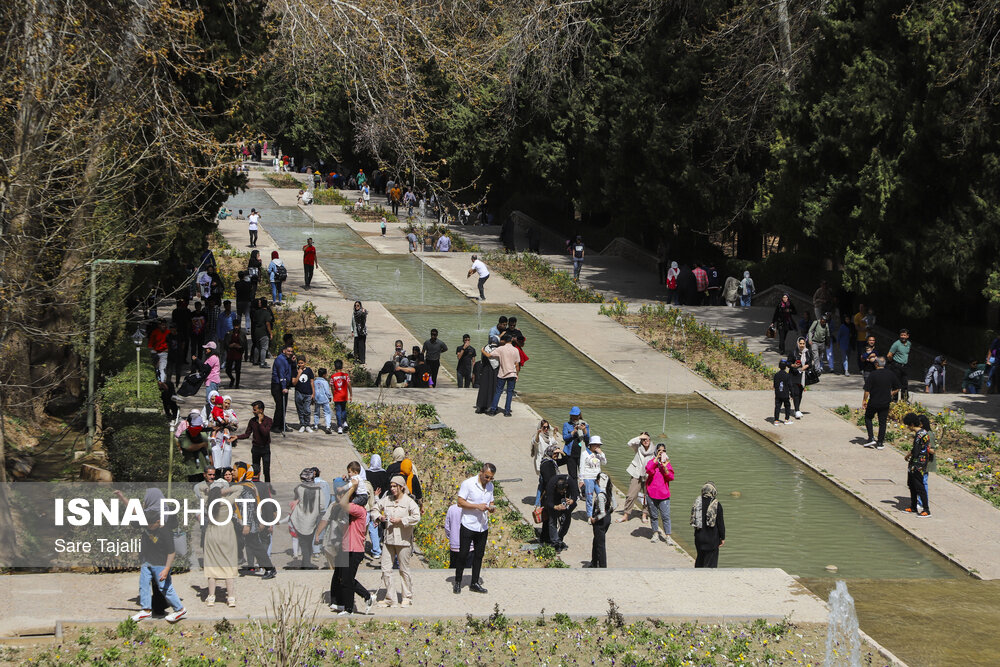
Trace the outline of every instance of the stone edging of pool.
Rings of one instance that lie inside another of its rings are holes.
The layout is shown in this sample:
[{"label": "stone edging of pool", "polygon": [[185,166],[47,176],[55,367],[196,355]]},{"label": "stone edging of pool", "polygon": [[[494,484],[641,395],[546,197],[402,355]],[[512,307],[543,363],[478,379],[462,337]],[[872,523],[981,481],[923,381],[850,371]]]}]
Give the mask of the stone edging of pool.
[{"label": "stone edging of pool", "polygon": [[696,391],[697,394],[742,424],[770,442],[789,455],[851,496],[886,520],[902,530],[915,539],[919,541],[949,562],[955,565],[971,576],[981,580],[986,580],[976,569],[965,564],[956,557],[945,552],[940,548],[899,521],[891,514],[876,506],[853,490],[833,474],[818,468],[808,459],[803,456],[794,449],[783,445],[781,441],[770,434],[757,428],[742,416],[730,409],[728,405],[701,391]]}]

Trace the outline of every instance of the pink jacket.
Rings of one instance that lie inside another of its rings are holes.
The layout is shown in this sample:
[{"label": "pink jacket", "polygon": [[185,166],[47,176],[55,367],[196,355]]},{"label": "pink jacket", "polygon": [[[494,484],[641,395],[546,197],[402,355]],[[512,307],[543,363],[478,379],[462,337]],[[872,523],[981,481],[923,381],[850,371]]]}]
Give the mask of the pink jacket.
[{"label": "pink jacket", "polygon": [[220,361],[218,355],[212,354],[204,361],[210,368],[209,374],[206,378],[204,386],[208,387],[212,383],[218,384],[221,380],[221,376]]},{"label": "pink jacket", "polygon": [[669,460],[666,465],[666,477],[655,458],[647,463],[646,468],[647,475],[646,486],[647,495],[651,498],[660,500],[670,498],[669,482],[673,480],[675,475]]}]

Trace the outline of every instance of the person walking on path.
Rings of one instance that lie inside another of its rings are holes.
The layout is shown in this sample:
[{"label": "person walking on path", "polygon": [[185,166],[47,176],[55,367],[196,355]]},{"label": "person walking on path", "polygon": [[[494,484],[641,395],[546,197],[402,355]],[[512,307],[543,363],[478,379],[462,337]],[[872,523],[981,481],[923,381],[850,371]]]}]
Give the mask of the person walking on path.
[{"label": "person walking on path", "polygon": [[353,353],[355,361],[361,364],[365,364],[366,358],[367,324],[368,311],[365,309],[360,301],[354,301],[351,324],[351,330],[353,341]]},{"label": "person walking on path", "polygon": [[239,487],[231,487],[223,480],[212,482],[207,491],[206,507],[210,507],[212,520],[208,520],[203,530],[203,550],[204,574],[207,580],[207,589],[206,606],[214,606],[216,599],[216,582],[220,579],[225,581],[226,600],[229,607],[233,609],[236,605],[235,581],[238,576],[239,547],[236,532],[229,518],[235,516],[235,508],[228,496],[239,492]]},{"label": "person walking on path", "polygon": [[[355,595],[361,596],[366,602],[365,615],[370,612],[374,599],[370,592],[357,581],[357,570],[364,559],[366,530],[368,514],[364,506],[351,502],[356,494],[360,482],[357,478],[350,481],[342,478],[334,480],[334,495],[337,501],[331,503],[317,527],[315,541],[325,532],[324,554],[333,570],[330,587],[330,609],[341,615],[349,615],[355,612]],[[331,530],[324,530],[332,523]]]},{"label": "person walking on path", "polygon": [[158,382],[166,382],[168,377],[167,373],[168,351],[167,335],[168,331],[167,323],[163,318],[156,321],[156,326],[150,331],[147,346],[152,355]]},{"label": "person walking on path", "polygon": [[405,480],[400,476],[394,476],[389,483],[388,493],[376,502],[371,515],[373,521],[383,523],[385,527],[385,539],[381,552],[381,568],[383,585],[386,591],[386,597],[376,603],[380,607],[392,607],[397,602],[395,586],[392,581],[393,566],[397,559],[401,583],[401,595],[400,606],[411,606],[413,597],[411,573],[409,564],[413,551],[413,532],[421,517],[420,510],[417,504],[407,492]]},{"label": "person walking on path", "polygon": [[[535,472],[537,476],[541,477],[541,466],[546,454],[550,447],[557,446],[561,449],[561,445],[556,439],[556,435],[552,430],[548,420],[542,419],[539,423],[537,428],[530,441],[530,452],[532,459]],[[541,507],[541,494],[542,486],[541,483],[536,491],[535,507]]]},{"label": "person walking on path", "polygon": [[257,248],[258,231],[260,220],[260,214],[253,208],[247,219],[248,223],[249,239],[249,248]]},{"label": "person walking on path", "polygon": [[691,525],[694,529],[694,540],[697,552],[695,568],[718,568],[719,548],[725,544],[725,527],[723,515],[723,509],[717,498],[717,489],[713,482],[709,481],[702,488],[692,507],[691,518]]},{"label": "person walking on path", "polygon": [[[210,397],[211,394],[218,391],[221,378],[221,366],[219,358],[216,353],[217,347],[215,341],[209,341],[201,347],[206,353],[206,357],[203,364],[206,370],[205,384],[204,382],[206,401],[206,413],[211,412],[212,408]],[[198,361],[196,356],[192,356],[192,362]]]},{"label": "person walking on path", "polygon": [[575,242],[570,247],[573,267],[573,278],[575,282],[579,282],[580,274],[584,260],[585,254],[585,246],[582,240],[582,236],[577,235]]},{"label": "person walking on path", "polygon": [[978,394],[982,393],[983,378],[985,374],[985,370],[979,366],[979,361],[974,359],[969,362],[969,368],[965,373],[962,383],[962,393],[967,394]]},{"label": "person walking on path", "polygon": [[796,344],[797,348],[796,352],[788,358],[788,362],[790,370],[791,384],[791,393],[795,411],[794,415],[796,419],[801,419],[802,415],[801,408],[801,403],[807,381],[808,373],[814,363],[814,357],[812,352],[807,346],[805,337],[799,337]]},{"label": "person walking on path", "polygon": [[680,302],[678,284],[678,278],[680,274],[680,270],[676,261],[672,261],[669,268],[666,273],[666,278],[665,282],[668,292],[668,297],[667,301],[668,305],[679,305]]},{"label": "person walking on path", "polygon": [[303,470],[300,474],[300,483],[295,488],[293,492],[294,499],[289,517],[289,526],[294,533],[301,551],[301,561],[299,565],[300,569],[310,569],[312,565],[311,559],[318,525],[322,514],[326,509],[323,497],[321,486],[315,482],[316,474],[315,469],[310,467]]},{"label": "person walking on path", "polygon": [[259,251],[255,249],[252,251],[248,260],[246,271],[252,285],[251,293],[251,300],[256,296],[263,267]]},{"label": "person walking on path", "polygon": [[910,508],[904,508],[904,511],[916,514],[920,517],[930,517],[927,488],[925,480],[929,463],[934,454],[928,420],[924,417],[925,422],[921,422],[921,417],[912,412],[904,415],[903,424],[915,435],[911,451],[904,457],[908,464],[907,470],[908,474],[907,481],[910,493]]},{"label": "person walking on path", "polygon": [[866,340],[868,340],[869,336],[865,307],[863,303],[859,303],[858,307],[858,311],[853,317],[853,322],[856,339],[856,344],[858,349],[862,348]]},{"label": "person walking on path", "polygon": [[[482,563],[488,538],[489,526],[489,515],[495,511],[493,478],[496,472],[496,466],[491,463],[485,463],[478,474],[463,481],[460,487],[456,502],[462,509],[459,554],[466,554],[473,547],[472,575],[469,591],[485,594],[488,590],[479,583]],[[453,584],[453,593],[460,594],[465,565],[464,559],[460,558],[455,569],[455,578]]]},{"label": "person walking on path", "polygon": [[[862,407],[865,411],[865,421],[868,438],[865,447],[870,448],[883,449],[890,404],[898,393],[900,387],[897,376],[885,368],[885,359],[879,356],[875,363],[876,369],[865,379],[863,400]],[[879,420],[879,428],[877,441],[873,435],[873,427],[872,418],[877,415]]]},{"label": "person walking on path", "polygon": [[[173,612],[164,619],[173,624],[186,616],[186,610],[172,583],[171,570],[175,557],[174,541],[172,531],[161,523],[164,497],[163,492],[156,488],[146,489],[143,505],[147,526],[143,528],[140,546],[140,555],[139,598],[141,610],[132,616],[132,620],[138,622],[152,617],[151,587],[154,583],[166,599],[167,603],[173,608]],[[123,503],[129,502],[120,491],[116,494]]]},{"label": "person walking on path", "polygon": [[744,271],[742,280],[740,281],[739,292],[740,305],[743,307],[751,307],[752,298],[756,291],[755,285],[749,271]]},{"label": "person walking on path", "polygon": [[471,338],[469,334],[464,334],[462,343],[456,351],[457,360],[456,375],[459,388],[468,388],[472,387],[473,365],[477,355],[475,347],[471,345]]},{"label": "person walking on path", "polygon": [[286,345],[272,364],[272,370],[270,390],[275,403],[275,407],[273,419],[273,429],[280,433],[290,429],[286,425],[285,415],[287,407],[289,389],[293,386],[292,380],[293,376],[293,361],[294,357],[291,345]]},{"label": "person walking on path", "polygon": [[295,390],[294,400],[299,422],[299,432],[313,432],[311,425],[312,402],[315,398],[315,373],[307,366],[305,355],[297,355],[296,360],[297,368],[291,380]]},{"label": "person walking on path", "polygon": [[582,450],[581,457],[579,484],[584,495],[587,518],[593,516],[593,503],[596,486],[596,480],[601,471],[602,464],[607,464],[607,459],[601,450],[603,444],[600,436],[594,435]]},{"label": "person walking on path", "polygon": [[233,328],[225,336],[222,344],[226,354],[225,371],[229,381],[228,389],[240,389],[241,374],[244,352],[247,346],[247,338],[238,320],[234,322]]},{"label": "person walking on path", "polygon": [[[774,398],[774,404],[773,425],[783,424],[790,425],[794,423],[791,417],[791,407],[790,400],[792,380],[787,371],[788,365],[787,361],[783,359],[779,362],[779,367],[773,378]],[[785,419],[783,423],[780,418],[780,411],[783,406],[785,413]]]},{"label": "person walking on path", "polygon": [[520,364],[520,355],[516,347],[512,344],[510,335],[505,333],[501,340],[501,346],[488,354],[484,351],[484,355],[498,360],[499,364],[495,391],[490,409],[487,413],[491,416],[497,415],[500,396],[506,387],[506,401],[503,413],[506,418],[512,416],[511,406]]},{"label": "person walking on path", "polygon": [[[245,332],[250,332],[252,323],[250,308],[250,304],[254,297],[255,285],[251,280],[246,270],[238,272],[238,278],[234,286],[236,302],[236,321],[242,323]],[[247,349],[243,359],[249,360],[249,349]]]},{"label": "person walking on path", "polygon": [[262,401],[256,400],[251,405],[254,416],[249,420],[244,433],[236,437],[237,440],[251,438],[252,468],[260,473],[262,478],[266,482],[270,482],[271,433],[273,422],[271,418],[265,415],[265,406]]},{"label": "person walking on path", "polygon": [[709,284],[708,274],[702,266],[700,262],[696,262],[692,272],[694,279],[696,293],[693,305],[705,305],[706,301]]},{"label": "person walking on path", "polygon": [[[674,545],[671,536],[670,498],[670,482],[674,480],[675,475],[664,443],[657,443],[654,458],[648,462],[646,467],[647,477],[647,500],[651,517],[652,536],[651,542],[662,540],[669,545]],[[659,530],[657,525],[659,520]]]},{"label": "person walking on path", "polygon": [[791,331],[796,331],[795,316],[797,313],[794,303],[790,300],[790,296],[785,292],[776,306],[772,318],[772,325],[776,330],[779,354],[784,356],[787,335]]},{"label": "person walking on path", "polygon": [[[654,457],[655,449],[651,442],[651,438],[648,432],[643,431],[628,442],[628,446],[634,451],[633,457],[626,471],[630,477],[630,483],[621,518],[616,521],[622,523],[627,522],[631,517],[632,507],[637,503],[640,493],[645,498],[646,465]],[[645,523],[648,519],[648,508],[643,500],[642,505],[641,521]]]},{"label": "person walking on path", "polygon": [[343,361],[338,359],[334,363],[334,372],[331,376],[330,380],[332,389],[332,398],[334,402],[337,425],[337,434],[343,434],[348,429],[347,416],[347,403],[352,399],[352,385],[350,377],[343,369]]},{"label": "person walking on path", "polygon": [[[313,422],[313,429],[322,429],[327,434],[331,434],[332,414],[332,409],[331,404],[333,400],[333,393],[327,377],[327,368],[319,368],[317,372],[317,376],[314,381],[315,392]],[[322,428],[319,422],[321,412],[324,419],[324,425]]]},{"label": "person walking on path", "polygon": [[[381,456],[377,454],[372,454],[365,475],[367,481],[371,483],[376,500],[387,493],[390,481],[388,473],[382,466]],[[369,516],[368,532],[372,545],[371,552],[372,556],[378,558],[381,554],[381,543],[384,533],[384,527]]]},{"label": "person walking on path", "polygon": [[271,339],[273,335],[273,328],[275,320],[273,313],[267,305],[266,299],[262,297],[257,300],[257,307],[252,310],[251,321],[251,337],[253,341],[251,358],[251,362],[261,368],[267,368],[266,360]]},{"label": "person walking on path", "polygon": [[819,288],[815,291],[812,299],[815,313],[815,320],[819,320],[823,314],[829,313],[832,309],[835,303],[834,295],[828,286],[827,281],[823,280],[820,284]]},{"label": "person walking on path", "polygon": [[271,261],[268,267],[268,275],[272,296],[272,303],[281,304],[283,295],[282,289],[283,283],[287,278],[287,270],[279,256],[278,251],[274,250],[271,254]]},{"label": "person walking on path", "polygon": [[938,355],[934,359],[925,376],[924,385],[925,383],[925,393],[944,393],[946,381],[946,367],[947,363],[945,359],[942,355]]},{"label": "person walking on path", "polygon": [[310,237],[302,248],[303,252],[304,286],[306,289],[310,288],[311,282],[313,277],[317,255],[316,248],[313,244],[313,239]]},{"label": "person walking on path", "polygon": [[611,516],[616,507],[612,484],[607,474],[602,472],[597,476],[593,501],[594,512],[589,520],[592,526],[593,538],[591,561],[584,564],[584,567],[597,568],[607,568],[606,535],[611,523]]},{"label": "person walking on path", "polygon": [[896,376],[899,383],[900,391],[897,399],[908,402],[909,398],[908,387],[908,362],[912,344],[909,338],[909,330],[904,328],[900,330],[898,340],[893,343],[886,356],[888,361],[887,366]]},{"label": "person walking on path", "polygon": [[437,387],[441,354],[445,352],[449,349],[446,343],[438,338],[438,329],[431,329],[429,339],[425,340],[421,351],[424,356],[424,359],[431,371],[431,376],[433,380],[433,386]]},{"label": "person walking on path", "polygon": [[467,274],[467,277],[471,277],[475,272],[478,276],[478,289],[480,297],[480,301],[485,301],[484,285],[490,276],[489,270],[483,261],[479,259],[477,255],[473,254],[471,257],[472,265]]},{"label": "person walking on path", "polygon": [[562,551],[568,548],[564,539],[569,530],[572,519],[572,511],[576,504],[579,497],[578,486],[574,478],[566,474],[558,474],[549,478],[543,498],[543,506],[545,510],[547,534],[549,543],[558,551]]},{"label": "person walking on path", "polygon": [[832,337],[828,322],[828,315],[823,313],[820,318],[813,322],[809,328],[807,335],[807,340],[812,350],[817,366],[817,370],[822,371],[824,359],[828,361],[828,371],[833,372],[832,349]]},{"label": "person walking on path", "polygon": [[848,315],[844,315],[837,332],[837,344],[842,357],[842,366],[843,374],[846,378],[850,375],[849,370],[849,361],[852,345],[852,338],[850,326],[850,320]]}]

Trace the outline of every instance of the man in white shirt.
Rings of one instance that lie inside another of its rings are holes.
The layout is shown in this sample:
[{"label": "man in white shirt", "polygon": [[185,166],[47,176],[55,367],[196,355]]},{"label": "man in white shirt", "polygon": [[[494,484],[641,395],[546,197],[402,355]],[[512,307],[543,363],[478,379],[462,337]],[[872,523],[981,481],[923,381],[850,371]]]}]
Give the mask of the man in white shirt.
[{"label": "man in white shirt", "polygon": [[256,209],[252,209],[250,214],[248,217],[248,225],[250,244],[250,248],[257,248],[258,231],[258,227],[260,220],[260,216]]},{"label": "man in white shirt", "polygon": [[478,288],[481,301],[485,301],[484,288],[484,284],[489,277],[490,273],[487,267],[482,261],[478,259],[477,255],[473,254],[471,258],[472,260],[472,265],[466,276],[471,277],[473,273],[478,273]]},{"label": "man in white shirt", "polygon": [[[469,553],[470,544],[474,548],[470,591],[484,594],[488,591],[480,585],[480,574],[489,528],[489,515],[495,511],[494,500],[494,487],[492,482],[497,468],[492,463],[485,463],[478,475],[467,479],[461,484],[456,501],[462,511],[460,533],[460,554]],[[453,590],[454,594],[460,594],[466,559],[462,558],[457,563]]]},{"label": "man in white shirt", "polygon": [[438,240],[436,244],[436,250],[439,252],[450,252],[451,248],[451,239],[447,234],[443,234]]}]

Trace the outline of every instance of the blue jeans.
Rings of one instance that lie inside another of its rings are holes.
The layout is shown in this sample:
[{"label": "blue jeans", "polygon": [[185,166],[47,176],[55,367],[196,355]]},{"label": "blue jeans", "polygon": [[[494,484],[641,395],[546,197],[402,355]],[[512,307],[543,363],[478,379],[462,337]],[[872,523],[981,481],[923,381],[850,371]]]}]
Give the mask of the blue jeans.
[{"label": "blue jeans", "polygon": [[573,267],[574,279],[578,279],[582,268],[583,260],[581,259],[573,259]]},{"label": "blue jeans", "polygon": [[271,282],[270,285],[271,286],[272,300],[275,303],[281,303],[281,299],[282,293],[278,283]]},{"label": "blue jeans", "polygon": [[369,518],[367,526],[368,528],[368,533],[371,539],[372,545],[372,555],[376,557],[381,556],[381,545],[379,537],[379,529],[377,524]]},{"label": "blue jeans", "polygon": [[152,593],[150,585],[152,581],[156,581],[158,586],[169,604],[177,611],[183,609],[183,605],[172,585],[172,579],[169,573],[165,580],[160,582],[159,577],[165,566],[151,565],[145,562],[141,565],[140,573],[139,590],[140,606],[142,610],[150,610]]},{"label": "blue jeans", "polygon": [[313,422],[314,426],[319,426],[319,418],[321,413],[323,414],[325,421],[325,426],[329,429],[331,425],[331,417],[332,413],[330,403],[328,402],[324,403],[314,402],[314,409]]},{"label": "blue jeans", "polygon": [[212,406],[208,398],[210,394],[214,391],[218,391],[218,383],[213,383],[206,384],[205,391],[205,401],[207,408],[207,413],[210,414],[212,410]]},{"label": "blue jeans", "polygon": [[658,519],[664,533],[670,536],[671,532],[670,505],[670,499],[655,499],[647,497],[647,502],[651,518],[651,526],[655,532]]},{"label": "blue jeans", "polygon": [[509,378],[498,378],[491,408],[494,412],[498,410],[500,395],[506,384],[507,392],[504,412],[508,415],[511,411],[511,405],[517,377],[511,377]]},{"label": "blue jeans", "polygon": [[752,295],[744,294],[739,297],[741,307],[750,307],[751,303]]},{"label": "blue jeans", "polygon": [[593,515],[594,492],[596,491],[596,479],[583,479],[584,485],[586,504],[586,508],[587,516],[590,517]]},{"label": "blue jeans", "polygon": [[[929,488],[928,483],[929,477],[929,473],[925,472],[923,475],[923,480],[925,492],[929,495]],[[918,498],[918,508],[925,509],[922,505]]]},{"label": "blue jeans", "polygon": [[347,411],[346,409],[347,401],[337,401],[335,404],[337,424],[338,428],[347,428]]}]

